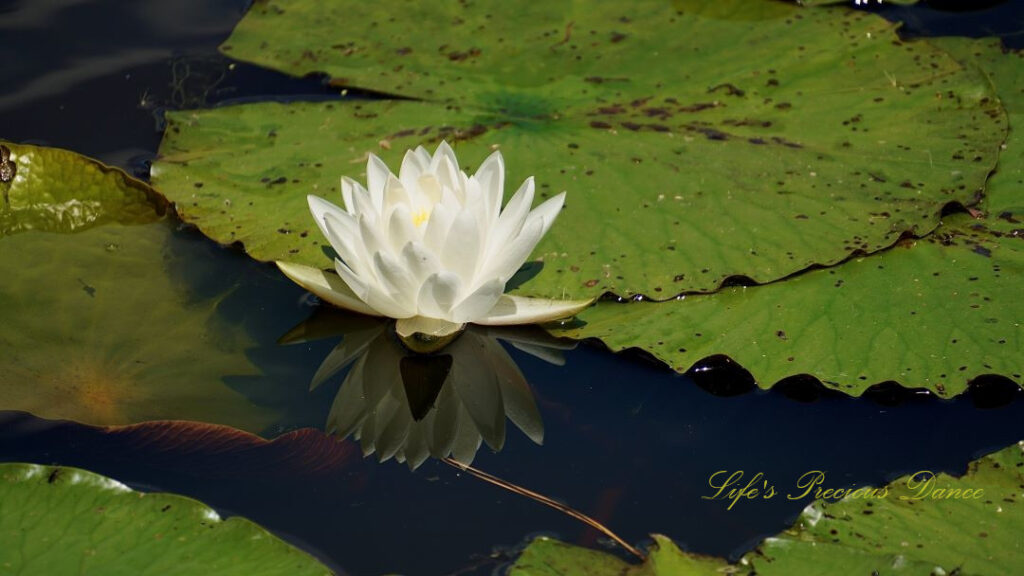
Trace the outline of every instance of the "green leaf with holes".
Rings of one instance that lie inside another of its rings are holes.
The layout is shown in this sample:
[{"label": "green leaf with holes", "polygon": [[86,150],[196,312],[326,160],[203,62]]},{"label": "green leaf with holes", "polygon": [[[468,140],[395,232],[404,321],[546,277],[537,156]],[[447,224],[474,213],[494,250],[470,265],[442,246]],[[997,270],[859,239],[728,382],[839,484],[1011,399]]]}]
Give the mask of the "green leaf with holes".
[{"label": "green leaf with holes", "polygon": [[530,295],[585,297],[606,292],[667,298],[678,293],[714,291],[728,278],[740,275],[761,283],[778,280],[815,264],[833,264],[856,252],[872,252],[893,244],[904,232],[931,232],[947,203],[975,204],[1006,133],[1006,117],[985,78],[924,41],[902,42],[885,19],[853,10],[810,10],[772,1],[643,1],[620,5],[561,1],[536,3],[415,4],[394,1],[321,3],[313,0],[269,0],[255,4],[221,49],[230,56],[294,74],[326,73],[333,84],[401,96],[401,100],[246,105],[170,113],[153,184],[174,202],[182,216],[219,242],[241,242],[253,257],[331,267],[304,201],[310,192],[340,202],[339,176],[363,177],[366,153],[378,153],[394,168],[407,148],[450,140],[469,171],[496,147],[507,157],[509,193],[527,176],[534,175],[544,196],[568,190],[567,208],[534,253],[544,267],[517,291]]},{"label": "green leaf with holes", "polygon": [[794,374],[810,374],[832,387],[857,396],[876,382],[895,381],[909,387],[922,387],[947,397],[963,391],[970,379],[983,374],[1000,374],[1024,384],[1019,351],[1024,347],[1024,303],[1020,298],[1019,278],[1024,274],[1024,194],[1020,126],[1024,124],[1024,77],[1020,76],[1021,53],[1004,53],[997,42],[941,38],[939,44],[993,81],[1010,115],[1011,133],[997,172],[991,179],[977,221],[963,214],[950,215],[939,229],[924,239],[905,241],[888,251],[763,286],[727,288],[716,294],[687,296],[684,300],[664,303],[602,303],[578,316],[586,325],[554,330],[557,335],[600,338],[614,349],[640,346],[681,372],[708,355],[726,354],[745,366],[764,388]]},{"label": "green leaf with holes", "polygon": [[[542,538],[530,543],[509,573],[513,576],[569,576],[579,574],[625,574],[634,576],[746,574],[792,576],[846,574],[957,574],[968,576],[1016,573],[1024,558],[1024,545],[1019,538],[1024,525],[1020,486],[1024,485],[1024,444],[1019,443],[970,463],[967,473],[959,478],[924,470],[898,479],[882,488],[860,487],[820,486],[821,496],[801,514],[794,526],[776,536],[767,538],[735,564],[682,551],[665,536],[655,536],[655,544],[644,564],[630,565],[606,553],[588,550]],[[781,486],[774,497],[798,496],[804,490]],[[840,489],[840,493],[824,494],[828,488]]]},{"label": "green leaf with holes", "polygon": [[66,150],[0,141],[0,237],[28,230],[71,232],[110,222],[131,223],[150,222],[158,218],[165,202],[147,186],[119,170]]},{"label": "green leaf with holes", "polygon": [[[274,411],[257,406],[223,380],[260,374],[244,352],[255,343],[241,326],[219,321],[218,306],[233,285],[231,276],[243,270],[211,257],[209,243],[175,230],[176,223],[161,218],[146,186],[117,171],[105,171],[92,161],[64,151],[17,146],[18,176],[32,185],[15,181],[17,202],[23,206],[95,206],[94,216],[71,224],[65,219],[48,220],[42,216],[48,209],[17,211],[9,222],[30,230],[0,237],[0,350],[0,410],[23,410],[50,419],[67,419],[95,425],[114,425],[166,419],[194,420],[229,425],[258,433],[274,420]],[[204,274],[223,283],[223,292],[198,296],[186,279]],[[121,222],[147,222],[128,226]]]},{"label": "green leaf with holes", "polygon": [[33,575],[78,574],[128,575],[157,574],[163,575],[236,574],[249,576],[296,575],[329,575],[330,571],[307,554],[292,547],[250,521],[238,516],[223,520],[215,511],[195,500],[171,494],[136,492],[112,479],[79,469],[22,464],[0,464],[0,542],[0,565],[4,574]]}]

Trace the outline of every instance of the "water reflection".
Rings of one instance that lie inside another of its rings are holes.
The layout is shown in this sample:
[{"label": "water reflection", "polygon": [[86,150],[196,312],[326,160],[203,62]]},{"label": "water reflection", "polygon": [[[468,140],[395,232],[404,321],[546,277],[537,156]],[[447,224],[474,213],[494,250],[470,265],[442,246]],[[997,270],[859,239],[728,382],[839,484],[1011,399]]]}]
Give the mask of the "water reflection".
[{"label": "water reflection", "polygon": [[418,354],[404,347],[394,333],[393,322],[354,315],[330,309],[319,309],[313,316],[281,337],[281,343],[292,344],[322,338],[342,336],[340,343],[326,356],[312,380],[312,390],[348,368],[324,426],[329,433],[358,440],[365,456],[375,454],[381,463],[392,458],[416,470],[429,456],[439,459],[449,457],[469,465],[484,442],[495,453],[505,446],[507,418],[536,445],[543,443],[544,427],[531,389],[523,374],[500,341],[556,366],[564,365],[563,351],[575,348],[575,343],[563,342],[534,327],[481,327],[472,325],[452,343],[435,354]]}]

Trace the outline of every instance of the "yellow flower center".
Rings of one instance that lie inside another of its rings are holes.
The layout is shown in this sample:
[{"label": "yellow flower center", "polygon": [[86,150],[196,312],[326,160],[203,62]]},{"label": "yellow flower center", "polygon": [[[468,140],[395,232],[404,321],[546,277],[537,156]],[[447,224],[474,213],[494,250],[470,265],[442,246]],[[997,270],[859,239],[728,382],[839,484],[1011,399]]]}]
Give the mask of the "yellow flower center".
[{"label": "yellow flower center", "polygon": [[428,220],[430,215],[431,211],[430,209],[420,209],[412,214],[412,219],[414,226],[419,227]]}]

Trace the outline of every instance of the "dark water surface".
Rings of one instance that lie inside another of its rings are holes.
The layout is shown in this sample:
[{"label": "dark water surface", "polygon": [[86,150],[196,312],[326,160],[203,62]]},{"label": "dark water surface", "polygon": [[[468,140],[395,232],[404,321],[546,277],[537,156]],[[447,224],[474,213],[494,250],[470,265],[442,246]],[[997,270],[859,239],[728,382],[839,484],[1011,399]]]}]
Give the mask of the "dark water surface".
[{"label": "dark water surface", "polygon": [[[879,391],[862,400],[824,393],[807,384],[754,392],[741,372],[720,366],[683,377],[638,355],[613,355],[592,344],[565,351],[565,366],[555,366],[512,347],[505,346],[531,385],[545,430],[540,447],[509,423],[505,447],[499,454],[482,447],[473,464],[497,476],[565,502],[602,521],[630,542],[642,543],[650,532],[666,533],[685,548],[701,553],[736,557],[789,524],[810,500],[741,501],[728,511],[729,502],[707,500],[709,475],[721,470],[758,473],[786,491],[808,470],[826,471],[828,487],[879,484],[919,469],[963,473],[967,461],[1024,437],[1024,393],[996,380],[950,402],[907,392]],[[213,243],[188,228],[173,233],[177,245],[203,244],[209,260],[170,273],[181,276],[196,294],[234,290],[218,309],[223,322],[242,324],[258,343],[247,353],[265,374],[230,379],[225,383],[258,403],[274,404],[284,416],[262,435],[285,438],[269,445],[198,438],[192,443],[187,431],[148,426],[114,432],[69,423],[45,421],[23,413],[0,412],[0,460],[77,466],[111,476],[138,489],[168,491],[197,498],[228,515],[244,515],[314,554],[342,574],[483,574],[499,571],[531,536],[543,533],[586,546],[608,546],[597,533],[555,511],[485,483],[432,459],[413,471],[399,463],[363,457],[357,442],[328,443],[320,433],[293,432],[307,427],[324,428],[343,377],[337,375],[310,393],[308,383],[338,338],[280,347],[276,340],[314,312],[313,303],[273,269]],[[0,138],[69,148],[144,176],[160,140],[161,109],[205,106],[241,100],[339,98],[316,78],[296,79],[227,60],[214,50],[244,13],[247,1],[0,1]],[[941,3],[909,8],[883,6],[883,14],[907,21],[906,34],[1001,35],[1012,46],[1022,45],[1023,3],[1007,2],[966,14],[946,11]]]}]

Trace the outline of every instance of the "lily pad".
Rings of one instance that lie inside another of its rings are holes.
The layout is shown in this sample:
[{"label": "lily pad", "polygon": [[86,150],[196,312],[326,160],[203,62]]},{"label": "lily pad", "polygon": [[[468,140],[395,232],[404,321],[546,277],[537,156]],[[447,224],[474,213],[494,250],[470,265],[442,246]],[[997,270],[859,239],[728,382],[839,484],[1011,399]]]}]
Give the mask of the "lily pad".
[{"label": "lily pad", "polygon": [[246,519],[235,517],[224,520],[213,510],[192,499],[169,494],[135,492],[117,481],[80,469],[22,464],[2,464],[0,468],[0,538],[5,544],[0,547],[0,564],[6,573],[26,575],[83,574],[125,575],[154,574],[178,575],[195,574],[285,575],[330,574],[329,570],[304,552],[292,547]]},{"label": "lily pad", "polygon": [[[47,209],[7,212],[10,230],[31,230],[23,233],[0,236],[0,347],[5,351],[0,361],[0,409],[28,411],[44,418],[73,420],[87,424],[114,425],[165,419],[185,419],[224,424],[257,432],[273,420],[273,411],[257,406],[225,384],[223,377],[253,375],[259,372],[244,353],[254,343],[243,328],[216,321],[219,296],[197,297],[173,270],[201,268],[208,260],[207,245],[182,239],[174,230],[175,223],[161,217],[146,186],[117,171],[104,172],[97,164],[78,155],[51,149],[17,147],[19,165],[15,191],[20,204],[44,208],[59,198],[62,205],[85,205],[97,198],[113,200],[96,204],[95,217],[66,226],[67,220],[42,218]],[[77,232],[73,234],[36,231],[39,222],[43,228]],[[126,226],[119,222],[149,222]],[[77,188],[74,182],[92,182]]]},{"label": "lily pad", "polygon": [[1024,316],[1018,280],[1024,272],[1024,196],[1020,126],[1024,121],[1024,82],[1020,76],[1021,54],[1004,52],[998,42],[941,38],[940,43],[968,65],[977,66],[993,81],[1009,113],[1012,127],[998,171],[990,181],[982,205],[988,215],[978,221],[962,214],[949,215],[939,229],[922,240],[906,240],[891,250],[865,258],[856,258],[830,269],[817,270],[766,286],[729,288],[712,295],[688,296],[682,301],[635,304],[604,303],[579,315],[586,325],[554,330],[555,335],[600,338],[615,350],[635,346],[647,350],[681,372],[705,357],[724,353],[746,367],[764,388],[794,374],[810,374],[832,387],[857,396],[876,382],[895,381],[910,387],[924,387],[946,397],[962,392],[970,379],[986,374],[1005,375],[1022,385],[1024,370],[1018,352],[1024,344],[1021,320]]},{"label": "lily pad", "polygon": [[117,222],[125,224],[151,222],[158,219],[166,202],[143,183],[130,177],[119,169],[107,166],[73,152],[60,149],[0,142],[0,237],[27,230],[71,232],[110,222]]},{"label": "lily pad", "polygon": [[1024,68],[1024,52],[1005,49],[999,39],[975,39],[948,37],[934,39],[934,43],[950,53],[965,65],[977,67],[997,89],[998,95],[1008,115],[1011,127],[1009,136],[999,159],[996,170],[989,179],[985,199],[980,206],[988,215],[987,225],[1009,234],[1024,235],[1024,136],[1024,77],[1021,73]]},{"label": "lily pad", "polygon": [[218,297],[197,299],[167,269],[178,257],[185,261],[206,256],[204,248],[188,242],[174,242],[173,222],[161,222],[136,226],[104,225],[73,235],[32,232],[0,239],[0,275],[6,279],[0,286],[0,345],[7,351],[0,362],[0,409],[27,411],[44,418],[67,419],[94,425],[117,425],[164,419],[182,419],[224,424],[255,432],[272,423],[274,411],[258,406],[224,383],[223,377],[253,375],[259,372],[244,353],[254,342],[241,327],[217,321]]},{"label": "lily pad", "polygon": [[768,538],[736,564],[683,552],[665,536],[654,536],[655,543],[646,562],[634,566],[606,553],[587,550],[543,538],[530,544],[510,571],[511,576],[567,576],[577,574],[620,574],[652,576],[682,574],[705,575],[732,574],[784,575],[873,574],[952,574],[971,575],[1015,573],[1024,557],[1024,550],[1019,537],[1024,525],[1019,489],[1024,479],[1024,444],[1019,443],[973,462],[961,478],[924,471],[898,479],[883,488],[854,491],[837,503],[819,500],[807,507],[794,526],[776,537]]},{"label": "lily pad", "polygon": [[858,258],[832,268],[812,271],[778,283],[754,287],[731,287],[711,295],[686,296],[684,300],[662,303],[604,302],[577,315],[583,325],[550,328],[554,336],[597,337],[614,350],[640,346],[681,373],[706,357],[725,354],[750,371],[761,387],[768,388],[785,377],[809,373],[828,386],[856,396],[875,384],[894,380],[908,387],[922,387],[948,398],[965,390],[970,379],[985,374],[1007,375],[1020,385],[1023,369],[1018,352],[1024,344],[1019,280],[1024,274],[1024,246],[1019,238],[1002,236],[962,215],[956,215],[934,234],[922,240],[907,241],[882,254]]},{"label": "lily pad", "polygon": [[[794,0],[799,4],[805,6],[817,6],[843,4],[855,4],[854,0]],[[920,0],[877,0],[877,4],[885,3],[899,5],[910,5],[915,4]],[[870,0],[864,0],[863,4],[866,6],[870,4]]]},{"label": "lily pad", "polygon": [[[545,263],[537,276],[517,289],[521,294],[578,298],[609,292],[664,298],[680,293],[713,291],[731,276],[769,283],[816,264],[834,264],[858,252],[869,253],[891,245],[906,231],[921,235],[934,229],[945,204],[975,204],[1006,132],[1006,119],[984,76],[925,42],[900,42],[892,23],[861,11],[806,10],[773,2],[634,2],[624,6],[544,2],[525,7],[504,3],[440,6],[387,1],[370,3],[267,0],[255,4],[221,49],[228,55],[297,75],[326,73],[334,84],[401,96],[401,100],[246,105],[170,113],[160,161],[153,168],[153,184],[177,205],[180,215],[220,242],[241,242],[255,259],[278,259],[329,267],[304,200],[310,192],[337,200],[340,175],[361,178],[367,152],[377,153],[394,168],[407,148],[448,139],[471,170],[496,146],[505,153],[511,184],[535,174],[542,196],[568,190],[567,204],[556,225],[533,254]],[[721,16],[729,12],[766,15],[751,21]],[[447,33],[440,37],[422,22],[444,23]]]}]

